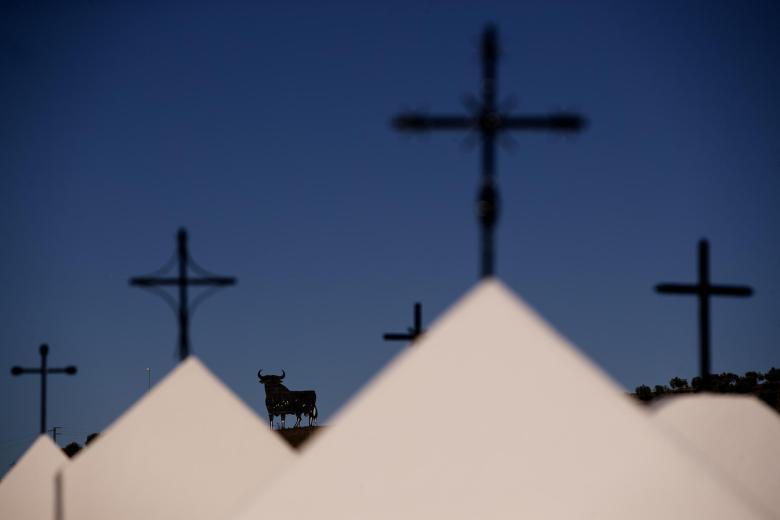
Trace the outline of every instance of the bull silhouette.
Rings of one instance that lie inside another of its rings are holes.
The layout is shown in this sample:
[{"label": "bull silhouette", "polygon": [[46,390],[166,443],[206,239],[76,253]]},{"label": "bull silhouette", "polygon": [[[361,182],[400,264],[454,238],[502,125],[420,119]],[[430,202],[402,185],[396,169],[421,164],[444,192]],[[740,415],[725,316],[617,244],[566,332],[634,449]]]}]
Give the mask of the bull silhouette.
[{"label": "bull silhouette", "polygon": [[295,415],[296,419],[294,427],[300,426],[302,416],[308,416],[310,426],[316,424],[317,417],[316,394],[313,390],[292,391],[285,387],[281,382],[286,375],[284,369],[281,376],[273,375],[262,375],[262,369],[257,372],[259,382],[264,385],[266,397],[265,401],[271,428],[273,428],[273,416],[280,416],[282,429],[284,429],[286,414]]}]

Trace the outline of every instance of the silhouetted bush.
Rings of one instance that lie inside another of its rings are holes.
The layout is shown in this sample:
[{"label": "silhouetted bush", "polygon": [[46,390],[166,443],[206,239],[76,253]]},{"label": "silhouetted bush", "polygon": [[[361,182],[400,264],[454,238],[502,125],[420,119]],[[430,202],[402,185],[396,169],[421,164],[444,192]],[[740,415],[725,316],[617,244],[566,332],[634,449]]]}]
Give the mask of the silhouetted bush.
[{"label": "silhouetted bush", "polygon": [[654,396],[651,388],[645,385],[641,385],[635,389],[635,395],[642,401],[648,401],[652,400]]},{"label": "silhouetted bush", "polygon": [[62,448],[64,453],[70,458],[72,457],[79,452],[82,448],[79,444],[75,442],[71,442],[63,448]]},{"label": "silhouetted bush", "polygon": [[[754,371],[746,372],[743,377],[729,372],[711,375],[711,392],[716,393],[739,394],[751,394],[755,395],[771,407],[780,413],[780,370],[774,367],[764,374]],[[696,393],[704,391],[704,386],[700,377],[694,377],[689,387],[687,380],[675,376],[670,381],[669,386],[657,385],[652,389],[646,385],[637,386],[633,395],[646,405],[654,399],[671,395],[686,393]]]},{"label": "silhouetted bush", "polygon": [[670,388],[663,385],[655,385],[654,392],[654,396],[658,397],[671,393],[671,389]]}]

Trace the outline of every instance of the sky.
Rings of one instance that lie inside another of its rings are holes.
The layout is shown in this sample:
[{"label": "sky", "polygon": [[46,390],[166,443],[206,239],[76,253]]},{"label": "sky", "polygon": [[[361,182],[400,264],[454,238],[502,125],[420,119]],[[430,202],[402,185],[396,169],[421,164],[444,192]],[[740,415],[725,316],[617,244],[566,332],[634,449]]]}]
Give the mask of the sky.
[{"label": "sky", "polygon": [[[402,332],[412,324],[413,302],[421,300],[426,327],[479,280],[478,228],[473,208],[479,179],[479,148],[469,134],[403,135],[389,125],[391,117],[407,109],[464,114],[463,97],[480,91],[479,35],[487,22],[496,23],[500,37],[499,99],[515,113],[578,110],[591,122],[580,136],[518,133],[499,150],[497,168],[502,210],[497,233],[497,275],[625,389],[697,375],[697,305],[694,298],[656,295],[655,283],[695,281],[697,241],[706,236],[711,244],[711,275],[714,282],[752,285],[757,293],[750,299],[716,299],[712,305],[712,371],[763,371],[780,364],[778,299],[780,255],[780,102],[780,6],[774,2],[545,2],[219,2],[5,2],[0,5],[0,277],[0,471],[5,471],[38,434],[39,378],[10,376],[11,365],[37,366],[39,344],[50,344],[49,366],[78,365],[77,376],[50,376],[48,426],[60,426],[62,446],[106,427],[147,390],[147,367],[154,384],[176,365],[177,326],[174,314],[158,296],[128,285],[128,278],[160,269],[174,253],[177,228],[188,228],[192,258],[211,272],[238,277],[238,284],[207,299],[192,316],[192,351],[245,402],[265,418],[264,395],[255,373],[286,371],[288,388],[317,390],[321,422],[326,421],[406,345],[382,341],[383,332]],[[459,418],[431,416],[432,423],[472,420],[470,409]],[[568,384],[549,373],[550,384]]]}]

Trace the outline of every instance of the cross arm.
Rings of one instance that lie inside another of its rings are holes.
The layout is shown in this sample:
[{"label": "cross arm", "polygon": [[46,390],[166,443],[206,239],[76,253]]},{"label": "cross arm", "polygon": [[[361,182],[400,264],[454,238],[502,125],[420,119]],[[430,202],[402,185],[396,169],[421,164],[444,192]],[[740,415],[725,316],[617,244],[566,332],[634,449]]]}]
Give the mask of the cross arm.
[{"label": "cross arm", "polygon": [[384,340],[391,341],[399,340],[408,341],[415,339],[414,335],[409,334],[391,333],[387,333],[383,335]]},{"label": "cross arm", "polygon": [[571,132],[577,132],[583,129],[587,126],[587,120],[575,113],[561,112],[547,115],[535,116],[511,116],[501,117],[501,128],[515,130],[545,130]]},{"label": "cross arm", "polygon": [[11,374],[15,376],[28,373],[41,373],[41,369],[39,368],[24,368],[19,366],[15,366],[11,368]]},{"label": "cross arm", "polygon": [[[160,286],[173,286],[180,285],[181,281],[179,278],[160,278],[136,277],[130,279],[129,283],[133,286],[145,287]],[[195,286],[206,285],[227,286],[236,284],[236,278],[232,277],[204,277],[202,278],[187,278],[183,280],[185,284]]]},{"label": "cross arm", "polygon": [[656,287],[656,291],[660,293],[675,294],[698,294],[699,290],[699,286],[695,285],[682,284],[672,283],[667,283],[663,284],[658,284]]},{"label": "cross arm", "polygon": [[753,295],[753,289],[748,286],[734,286],[720,285],[710,286],[710,293],[714,295],[725,296],[730,296],[747,297]]},{"label": "cross arm", "polygon": [[[13,366],[11,370],[11,374],[15,376],[18,375],[30,373],[39,374],[43,371],[39,368],[25,368],[17,366]],[[69,375],[73,375],[77,373],[77,367],[73,366],[69,366],[62,368],[48,368],[44,371],[47,373],[65,373]]]},{"label": "cross arm", "polygon": [[203,278],[195,278],[187,279],[188,285],[207,285],[226,286],[233,285],[237,282],[235,277],[205,277]]},{"label": "cross arm", "polygon": [[146,287],[160,285],[169,285],[168,281],[172,281],[171,285],[173,284],[175,279],[165,279],[142,277],[134,277],[129,280],[129,284],[132,286]]},{"label": "cross arm", "polygon": [[49,373],[65,373],[69,375],[73,375],[77,373],[77,367],[75,366],[66,366],[68,367],[60,368],[53,368],[47,369],[48,374]]},{"label": "cross arm", "polygon": [[418,112],[411,112],[399,115],[392,120],[392,126],[398,130],[403,131],[427,131],[435,129],[452,130],[459,130],[471,128],[476,125],[476,121],[474,117],[454,116],[443,116],[429,115]]}]

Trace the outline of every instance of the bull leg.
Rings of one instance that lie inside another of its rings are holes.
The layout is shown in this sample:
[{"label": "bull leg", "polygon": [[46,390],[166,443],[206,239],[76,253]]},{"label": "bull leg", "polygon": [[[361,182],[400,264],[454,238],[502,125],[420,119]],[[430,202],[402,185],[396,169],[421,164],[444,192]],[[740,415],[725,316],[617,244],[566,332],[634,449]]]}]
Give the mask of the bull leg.
[{"label": "bull leg", "polygon": [[282,414],[280,415],[281,419],[281,429],[285,429],[285,423],[286,415],[284,414]]},{"label": "bull leg", "polygon": [[299,414],[296,415],[296,419],[295,426],[293,427],[298,428],[300,425],[301,419],[301,415]]}]

